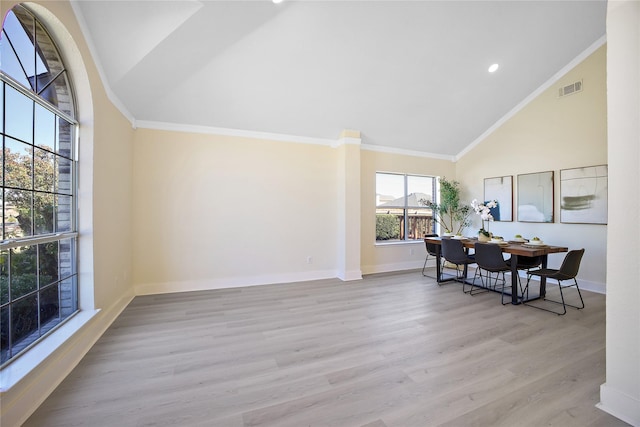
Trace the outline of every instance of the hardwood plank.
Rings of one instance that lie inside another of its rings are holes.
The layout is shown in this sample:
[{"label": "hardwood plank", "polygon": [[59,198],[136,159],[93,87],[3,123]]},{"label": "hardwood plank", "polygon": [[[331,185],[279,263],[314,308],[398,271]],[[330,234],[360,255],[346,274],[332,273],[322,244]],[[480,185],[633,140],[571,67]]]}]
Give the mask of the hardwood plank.
[{"label": "hardwood plank", "polygon": [[26,426],[279,426],[401,427],[424,426],[540,426],[624,426],[623,422],[595,408],[604,378],[605,296],[583,291],[586,309],[571,309],[562,317],[524,306],[500,305],[500,294],[488,293],[471,296],[463,293],[459,283],[438,286],[433,280],[413,271],[368,276],[357,282],[329,280],[136,297],[68,377],[27,421]]}]

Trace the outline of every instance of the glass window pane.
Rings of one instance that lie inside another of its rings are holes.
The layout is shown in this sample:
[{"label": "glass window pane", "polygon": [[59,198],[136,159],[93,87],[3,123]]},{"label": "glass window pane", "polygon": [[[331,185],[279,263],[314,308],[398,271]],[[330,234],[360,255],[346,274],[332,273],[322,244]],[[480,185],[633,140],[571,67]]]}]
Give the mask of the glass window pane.
[{"label": "glass window pane", "polygon": [[78,310],[77,301],[77,276],[75,275],[65,279],[61,281],[59,286],[60,292],[60,314],[63,320]]},{"label": "glass window pane", "polygon": [[0,308],[0,363],[3,363],[10,358],[9,347],[10,315],[10,311],[9,306]]},{"label": "glass window pane", "polygon": [[59,250],[58,252],[59,246],[57,241],[55,242],[50,242],[38,245],[39,283],[40,289],[59,280]]},{"label": "glass window pane", "polygon": [[408,200],[408,206],[413,207],[424,207],[428,201],[433,201],[432,191],[433,187],[433,177],[413,176],[409,176],[407,176],[407,190],[409,195]]},{"label": "glass window pane", "polygon": [[5,226],[5,238],[18,238],[32,235],[32,219],[31,215],[32,207],[32,192],[28,190],[19,190],[5,189],[4,194],[4,210],[6,219]]},{"label": "glass window pane", "polygon": [[[11,10],[6,16],[3,26],[2,36],[0,38],[0,56],[2,59],[2,70],[24,86],[30,88],[31,86],[19,59],[27,63],[25,68],[29,69],[29,64],[33,64],[33,54],[34,48],[20,23],[14,13]],[[20,59],[16,55],[16,50],[20,56]],[[9,39],[11,39],[13,46],[9,43]]]},{"label": "glass window pane", "polygon": [[41,329],[40,331],[41,335],[46,333],[60,322],[60,316],[59,284],[55,284],[44,289],[40,294],[40,325]]},{"label": "glass window pane", "polygon": [[5,109],[5,133],[8,135],[29,143],[33,142],[32,136],[33,130],[33,111],[34,105],[33,101],[9,86],[6,86],[5,99],[6,106]]},{"label": "glass window pane", "polygon": [[73,200],[71,196],[55,195],[56,204],[55,209],[56,207],[55,217],[56,227],[55,232],[66,232],[72,230],[72,218]]},{"label": "glass window pane", "polygon": [[59,275],[62,281],[67,279],[76,273],[74,268],[75,262],[75,256],[76,240],[73,238],[69,239],[64,239],[59,241]]},{"label": "glass window pane", "polygon": [[[24,7],[17,5],[8,13],[0,40],[0,69],[31,90],[41,99],[33,99],[16,88],[14,83],[0,82],[0,112],[3,150],[1,155],[0,178],[3,213],[2,238],[17,240],[37,234],[47,234],[54,238],[54,231],[75,231],[75,141],[74,136],[76,125],[60,117],[65,114],[74,117],[73,98],[69,80],[59,53],[43,25]],[[1,361],[6,362],[78,310],[76,237],[62,240],[0,251],[0,291],[2,338]]]},{"label": "glass window pane", "polygon": [[12,352],[15,354],[21,351],[36,340],[39,336],[38,331],[38,311],[37,294],[35,294],[12,304],[11,309],[11,318]]},{"label": "glass window pane", "polygon": [[58,53],[52,41],[40,23],[41,22],[35,21],[35,36],[37,48],[36,52],[37,58],[36,65],[37,77],[36,92],[40,93],[45,86],[62,70],[62,68]]},{"label": "glass window pane", "polygon": [[34,246],[29,246],[11,249],[10,283],[11,289],[11,297],[13,300],[36,290],[37,288],[37,252],[35,244]]},{"label": "glass window pane", "polygon": [[71,117],[75,117],[73,99],[71,96],[71,90],[66,71],[56,77],[55,80],[39,95],[48,101],[53,105],[54,105],[61,111]]},{"label": "glass window pane", "polygon": [[34,213],[35,231],[34,235],[45,234],[54,232],[54,205],[55,207],[54,198],[55,200],[54,194],[35,192],[34,195]]},{"label": "glass window pane", "polygon": [[56,168],[56,175],[57,181],[55,189],[56,192],[62,194],[71,195],[73,187],[72,161],[64,157],[57,156],[56,161],[57,161]]},{"label": "glass window pane", "polygon": [[52,192],[55,190],[55,156],[54,154],[39,148],[35,148],[33,161],[34,167],[34,190]]},{"label": "glass window pane", "polygon": [[424,209],[409,208],[407,212],[409,224],[408,231],[408,239],[423,239],[425,234],[430,234],[434,233],[434,222],[432,217],[432,213],[430,209]]},{"label": "glass window pane", "polygon": [[376,241],[382,241],[397,240],[401,239],[403,235],[404,211],[403,209],[376,209]]},{"label": "glass window pane", "polygon": [[23,189],[31,189],[33,184],[32,179],[32,164],[33,148],[31,145],[25,144],[14,139],[5,137],[4,140],[5,144],[4,153],[4,164],[5,186]]},{"label": "glass window pane", "polygon": [[35,110],[34,137],[35,145],[49,151],[54,152],[56,137],[55,139],[56,125],[56,115],[47,109],[36,103]]},{"label": "glass window pane", "polygon": [[[4,97],[5,83],[0,81],[0,117],[4,117]],[[0,133],[3,133],[3,129],[4,128],[0,127]],[[0,40],[0,45],[2,42],[0,38]],[[2,58],[1,53],[0,54],[0,58]]]},{"label": "glass window pane", "polygon": [[405,204],[404,176],[398,174],[376,173],[376,206],[395,207],[403,208]]},{"label": "glass window pane", "polygon": [[9,300],[9,279],[8,275],[9,271],[9,250],[2,250],[0,253],[0,304],[5,305]]},{"label": "glass window pane", "polygon": [[55,146],[56,153],[69,159],[73,159],[72,155],[73,141],[72,128],[71,124],[64,119],[59,117],[57,122],[56,143],[56,148]]}]

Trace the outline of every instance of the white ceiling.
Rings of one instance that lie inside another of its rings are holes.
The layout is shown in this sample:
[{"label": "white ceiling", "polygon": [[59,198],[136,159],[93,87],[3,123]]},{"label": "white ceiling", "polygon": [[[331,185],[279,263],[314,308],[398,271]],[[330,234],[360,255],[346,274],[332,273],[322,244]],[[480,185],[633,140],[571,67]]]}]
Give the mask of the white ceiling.
[{"label": "white ceiling", "polygon": [[[363,144],[451,156],[460,153],[515,107],[605,35],[606,0],[568,1],[286,1],[277,5],[269,1],[120,1],[78,0],[73,4],[111,91],[135,121],[153,121],[330,139],[335,140],[343,129],[361,130]],[[493,63],[500,63],[500,69],[492,75],[486,70]]]}]

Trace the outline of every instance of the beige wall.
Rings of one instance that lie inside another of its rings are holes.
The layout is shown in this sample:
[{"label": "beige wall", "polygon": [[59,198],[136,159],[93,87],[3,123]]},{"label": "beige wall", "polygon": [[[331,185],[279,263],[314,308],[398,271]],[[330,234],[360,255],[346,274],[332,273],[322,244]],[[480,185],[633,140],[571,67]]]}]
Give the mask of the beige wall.
[{"label": "beige wall", "polygon": [[[607,225],[560,224],[559,196],[560,192],[559,170],[563,169],[607,164],[606,56],[606,46],[602,46],[561,78],[459,160],[456,165],[456,177],[463,185],[465,200],[484,199],[483,178],[512,175],[514,184],[514,222],[493,222],[490,231],[508,237],[518,234],[530,237],[537,235],[549,244],[568,245],[571,249],[584,247],[586,251],[579,275],[584,288],[603,291],[606,283],[606,271],[605,266]],[[554,223],[525,223],[517,221],[517,175],[544,171],[555,171]],[[583,80],[583,91],[558,99],[558,88],[578,80]],[[549,265],[558,267],[564,255],[550,256]],[[480,219],[474,216],[475,224],[465,233],[474,234],[480,227]]]},{"label": "beige wall", "polygon": [[134,201],[133,212],[134,280],[138,294],[261,284],[336,277],[337,261],[337,156],[335,147],[193,133],[138,129],[135,136],[134,151]]},{"label": "beige wall", "polygon": [[[3,369],[3,387],[0,397],[2,401],[2,426],[19,425],[66,376],[132,298],[134,294],[131,279],[132,261],[131,238],[132,140],[134,132],[130,124],[109,100],[69,1],[40,1],[27,4],[45,23],[59,47],[69,71],[77,98],[78,119],[80,123],[79,171],[80,185],[78,200],[79,208],[79,243],[80,261],[79,270],[80,304],[82,313],[63,325],[57,333],[41,341],[36,348]],[[3,0],[1,5],[3,17],[16,2]],[[60,343],[59,336],[70,337]]]},{"label": "beige wall", "polygon": [[453,180],[455,173],[455,164],[447,160],[387,153],[364,149],[361,153],[361,254],[362,273],[367,274],[415,268],[422,267],[426,254],[424,243],[420,241],[416,243],[384,244],[376,244],[375,231],[375,222],[376,187],[375,176],[376,172],[391,172],[433,176],[445,176]]}]

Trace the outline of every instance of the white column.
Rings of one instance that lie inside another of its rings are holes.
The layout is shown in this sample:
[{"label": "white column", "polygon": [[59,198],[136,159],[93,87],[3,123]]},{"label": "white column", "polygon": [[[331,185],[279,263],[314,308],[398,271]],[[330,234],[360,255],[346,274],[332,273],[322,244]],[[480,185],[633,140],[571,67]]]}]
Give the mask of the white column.
[{"label": "white column", "polygon": [[640,213],[640,2],[632,0],[609,0],[607,14],[608,159],[609,167],[609,213],[607,235],[606,372],[606,381],[601,387],[599,408],[635,426],[640,426],[640,279]]},{"label": "white column", "polygon": [[362,279],[360,264],[361,260],[360,246],[361,224],[361,211],[360,150],[361,140],[359,131],[343,130],[336,146],[338,153],[338,222],[337,262],[338,268],[337,277],[345,281]]}]

